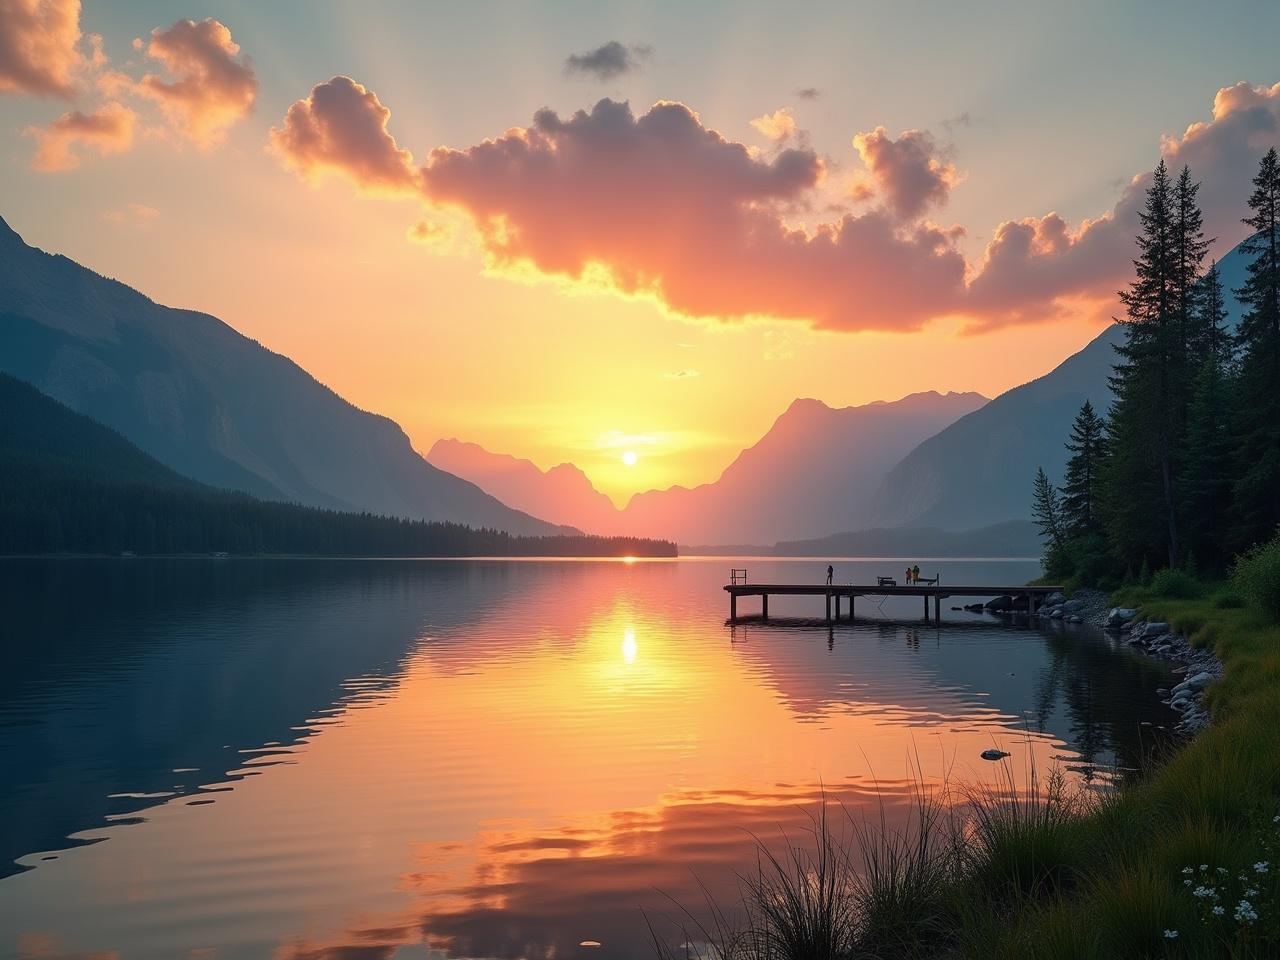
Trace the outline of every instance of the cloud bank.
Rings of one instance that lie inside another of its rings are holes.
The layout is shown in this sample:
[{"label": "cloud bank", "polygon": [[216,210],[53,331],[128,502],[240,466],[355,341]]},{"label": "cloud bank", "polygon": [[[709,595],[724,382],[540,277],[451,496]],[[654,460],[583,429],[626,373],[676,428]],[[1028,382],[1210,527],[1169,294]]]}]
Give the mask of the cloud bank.
[{"label": "cloud bank", "polygon": [[[334,77],[291,106],[282,126],[272,131],[272,146],[284,164],[309,179],[335,171],[364,189],[396,191],[467,215],[494,269],[605,283],[622,293],[649,296],[682,316],[727,320],[757,317],[803,320],[816,328],[847,331],[912,331],[933,320],[957,316],[978,330],[1061,317],[1066,311],[1102,321],[1114,308],[1114,292],[1128,275],[1139,206],[1150,174],[1135,175],[1113,207],[1073,226],[1053,211],[997,224],[980,262],[968,264],[956,246],[964,228],[937,226],[926,215],[945,202],[960,176],[926,131],[908,131],[894,139],[881,127],[853,139],[866,168],[862,196],[875,202],[868,211],[799,227],[795,216],[822,207],[825,161],[807,147],[780,149],[767,157],[709,127],[685,104],[661,101],[637,116],[627,103],[605,99],[566,118],[549,109],[538,112],[530,125],[462,149],[436,148],[419,167],[388,131],[389,112],[373,93],[346,77]],[[1280,88],[1241,84],[1218,91],[1212,117],[1164,140],[1160,149],[1172,167],[1188,164],[1199,181],[1209,231],[1232,241],[1242,233],[1238,220],[1258,156],[1280,140]]]}]

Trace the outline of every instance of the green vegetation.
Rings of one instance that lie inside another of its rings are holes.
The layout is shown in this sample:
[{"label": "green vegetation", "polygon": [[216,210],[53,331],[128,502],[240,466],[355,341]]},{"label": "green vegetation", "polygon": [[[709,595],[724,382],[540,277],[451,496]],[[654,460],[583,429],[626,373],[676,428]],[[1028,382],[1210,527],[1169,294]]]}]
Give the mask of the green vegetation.
[{"label": "green vegetation", "polygon": [[0,374],[0,555],[66,553],[113,554],[255,554],[356,556],[675,556],[673,543],[632,538],[573,535],[542,537],[515,536],[501,531],[261,501],[241,493],[212,489],[171,471],[110,429],[70,410],[21,381]]},{"label": "green vegetation", "polygon": [[[881,820],[837,832],[823,812],[815,821],[812,852],[793,847],[788,857],[768,856],[745,888],[745,909],[732,914],[717,907],[717,934],[684,931],[691,942],[709,944],[730,960],[847,960],[908,957],[1085,960],[1109,958],[1259,958],[1280,956],[1280,753],[1274,732],[1280,728],[1280,618],[1267,604],[1275,594],[1223,581],[1198,581],[1179,573],[1123,589],[1115,599],[1186,634],[1194,645],[1211,645],[1225,665],[1224,677],[1207,690],[1214,723],[1197,738],[1111,792],[1098,794],[1071,788],[1060,775],[969,793],[957,804],[921,789],[910,824],[899,830]],[[788,905],[787,923],[813,931],[835,923],[841,935],[823,940],[840,949],[818,949],[816,936],[783,935],[780,920],[763,903]],[[1261,583],[1274,584],[1279,537],[1237,568],[1237,581],[1256,582],[1240,566],[1271,564]]]},{"label": "green vegetation", "polygon": [[1161,161],[1146,194],[1132,282],[1121,294],[1126,330],[1111,380],[1115,401],[1103,418],[1087,403],[1081,408],[1066,446],[1072,454],[1060,489],[1040,470],[1034,480],[1034,515],[1045,544],[1044,563],[1047,579],[1071,586],[1147,583],[1152,569],[1224,575],[1232,559],[1272,535],[1280,524],[1280,267],[1280,160],[1274,148],[1261,159],[1243,222],[1254,231],[1241,247],[1250,260],[1246,285],[1233,292],[1246,309],[1235,332],[1227,328],[1224,290],[1215,264],[1202,269],[1208,248],[1196,197],[1199,188],[1185,167],[1175,181]]}]

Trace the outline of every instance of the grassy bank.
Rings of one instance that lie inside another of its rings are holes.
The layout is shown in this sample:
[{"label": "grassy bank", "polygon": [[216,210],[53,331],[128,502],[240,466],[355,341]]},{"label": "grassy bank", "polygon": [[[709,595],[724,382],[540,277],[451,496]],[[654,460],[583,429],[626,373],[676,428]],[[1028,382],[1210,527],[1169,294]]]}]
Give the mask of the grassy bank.
[{"label": "grassy bank", "polygon": [[1240,584],[1203,583],[1178,574],[1120,592],[1119,604],[1139,607],[1146,618],[1166,620],[1195,645],[1211,645],[1224,664],[1224,676],[1206,692],[1214,722],[1201,736],[1165,757],[1156,757],[1131,783],[1101,797],[1072,790],[1060,777],[970,794],[961,801],[922,793],[914,821],[904,831],[856,821],[850,830],[832,831],[825,815],[816,821],[811,847],[793,846],[790,858],[764,859],[759,878],[747,883],[738,925],[727,925],[721,910],[716,932],[689,930],[689,941],[709,941],[725,960],[849,958],[963,957],[1055,960],[1123,957],[1256,958],[1280,956],[1280,627],[1273,613],[1243,598]]}]

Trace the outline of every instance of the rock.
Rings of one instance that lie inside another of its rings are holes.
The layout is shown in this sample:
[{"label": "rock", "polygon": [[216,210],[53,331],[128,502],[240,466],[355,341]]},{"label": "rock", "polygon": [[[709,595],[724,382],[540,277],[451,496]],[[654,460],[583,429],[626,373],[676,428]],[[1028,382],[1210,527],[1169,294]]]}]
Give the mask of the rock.
[{"label": "rock", "polygon": [[1065,596],[1060,592],[1055,592],[1045,597],[1045,605],[1049,605],[1049,606],[1061,604],[1065,601]]},{"label": "rock", "polygon": [[1183,681],[1183,684],[1196,691],[1202,690],[1206,686],[1215,678],[1208,672],[1202,671]]},{"label": "rock", "polygon": [[1073,599],[1065,601],[1062,605],[1065,614],[1076,614],[1083,610],[1085,606],[1084,601]]},{"label": "rock", "polygon": [[993,748],[982,751],[980,755],[983,760],[995,761],[1011,756],[1008,752]]},{"label": "rock", "polygon": [[1137,613],[1136,609],[1115,607],[1111,609],[1107,615],[1105,622],[1107,626],[1118,627],[1135,618]]},{"label": "rock", "polygon": [[1067,618],[1069,622],[1075,624],[1082,623],[1083,619],[1080,615],[1074,614]]},{"label": "rock", "polygon": [[1049,615],[1051,619],[1062,619],[1064,616],[1064,611],[1060,608],[1055,608]]},{"label": "rock", "polygon": [[963,609],[966,611],[979,613],[983,612],[985,608],[983,603],[979,602],[964,605]]},{"label": "rock", "polygon": [[989,611],[996,612],[1003,612],[1012,609],[1013,605],[1013,599],[1008,594],[991,599],[985,603],[984,608]]},{"label": "rock", "polygon": [[1167,634],[1171,631],[1167,623],[1155,621],[1147,623],[1142,629],[1141,636],[1145,639],[1149,639]]}]

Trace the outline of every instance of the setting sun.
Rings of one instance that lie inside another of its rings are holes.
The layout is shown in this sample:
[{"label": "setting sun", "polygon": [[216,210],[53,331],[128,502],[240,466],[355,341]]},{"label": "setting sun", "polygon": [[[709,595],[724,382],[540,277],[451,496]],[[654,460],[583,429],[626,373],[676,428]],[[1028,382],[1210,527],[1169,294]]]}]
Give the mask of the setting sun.
[{"label": "setting sun", "polygon": [[638,456],[636,452],[631,450],[627,450],[621,455],[621,459],[624,465],[628,467],[634,467],[638,461]]}]

